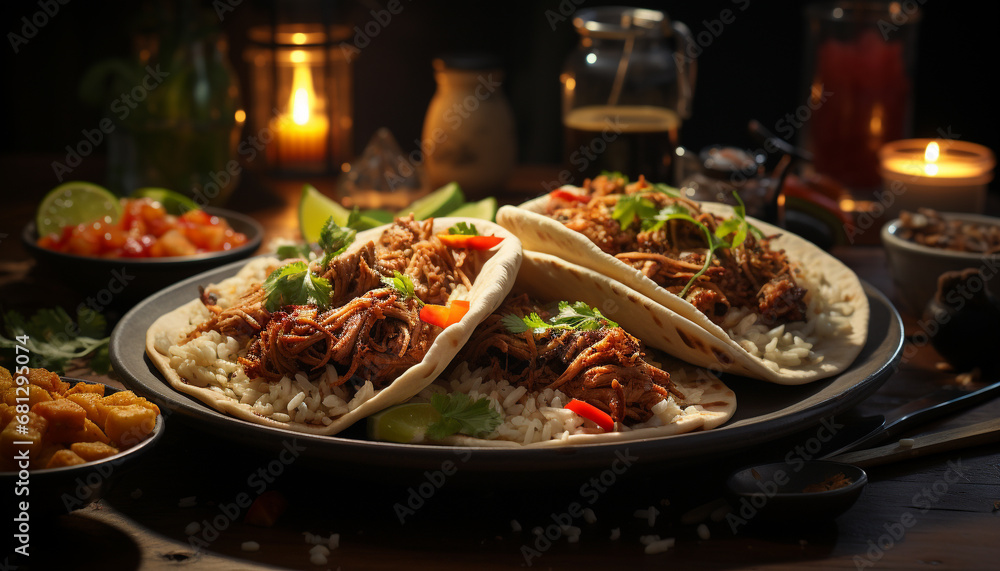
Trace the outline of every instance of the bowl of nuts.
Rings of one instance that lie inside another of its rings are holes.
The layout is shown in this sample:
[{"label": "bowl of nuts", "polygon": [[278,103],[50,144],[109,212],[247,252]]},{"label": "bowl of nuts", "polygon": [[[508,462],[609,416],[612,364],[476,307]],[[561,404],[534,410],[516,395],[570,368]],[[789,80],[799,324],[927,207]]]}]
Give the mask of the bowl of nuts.
[{"label": "bowl of nuts", "polygon": [[[919,316],[937,292],[938,280],[942,273],[970,268],[979,270],[979,279],[969,279],[966,285],[970,295],[985,290],[1000,299],[1000,218],[975,214],[942,212],[921,208],[915,212],[903,211],[898,218],[887,223],[881,230],[881,237],[896,291],[896,297]],[[961,300],[949,300],[954,304]]]}]

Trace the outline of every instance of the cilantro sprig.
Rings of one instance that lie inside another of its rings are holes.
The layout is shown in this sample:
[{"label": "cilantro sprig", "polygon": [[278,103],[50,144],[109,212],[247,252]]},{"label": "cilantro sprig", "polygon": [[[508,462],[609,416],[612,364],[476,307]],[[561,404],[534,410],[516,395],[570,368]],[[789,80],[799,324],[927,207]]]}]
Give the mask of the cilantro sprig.
[{"label": "cilantro sprig", "polygon": [[693,224],[700,229],[705,236],[707,251],[704,264],[700,270],[695,273],[679,294],[683,298],[697,279],[706,273],[710,267],[714,254],[717,250],[726,248],[733,249],[741,247],[745,241],[748,234],[752,234],[758,238],[763,238],[763,233],[746,220],[745,206],[738,194],[734,191],[733,195],[739,204],[734,207],[734,216],[721,222],[713,233],[708,227],[692,217],[690,211],[679,203],[670,204],[651,217],[644,219],[642,223],[643,231],[656,231],[660,229],[670,220],[682,220]]},{"label": "cilantro sprig", "polygon": [[[0,349],[10,349],[16,352],[26,350],[32,367],[43,368],[56,373],[63,373],[67,364],[70,360],[91,355],[89,366],[97,374],[107,374],[111,368],[108,352],[109,340],[107,334],[107,321],[103,315],[84,305],[77,307],[76,321],[61,307],[39,310],[28,319],[14,309],[4,313],[4,335],[0,335]],[[12,365],[15,359],[10,358]]]},{"label": "cilantro sprig", "polygon": [[479,232],[475,226],[466,222],[459,222],[448,229],[448,235],[461,235],[478,236]]},{"label": "cilantro sprig", "polygon": [[327,279],[317,276],[311,272],[307,263],[300,261],[284,265],[273,271],[264,282],[263,287],[265,294],[265,307],[269,312],[273,312],[287,305],[316,305],[322,310],[329,308],[332,292],[332,287]]},{"label": "cilantro sprig", "polygon": [[396,270],[392,277],[384,276],[380,278],[383,284],[394,289],[407,299],[412,298],[416,299],[419,304],[423,306],[423,302],[416,297],[414,284],[409,276]]},{"label": "cilantro sprig", "polygon": [[456,433],[464,434],[475,437],[485,436],[492,432],[502,421],[500,413],[490,405],[488,397],[482,397],[474,401],[468,395],[461,393],[449,393],[447,394],[434,394],[431,398],[431,406],[440,413],[441,418],[429,426],[425,434],[429,439],[439,440]]},{"label": "cilantro sprig", "polygon": [[628,228],[636,219],[643,220],[647,219],[657,214],[657,208],[653,201],[639,193],[620,195],[612,212],[611,216],[614,220],[618,221],[622,230]]},{"label": "cilantro sprig", "polygon": [[500,320],[510,333],[519,334],[530,330],[535,334],[540,334],[550,329],[586,331],[599,329],[603,327],[618,327],[617,323],[607,318],[597,309],[591,307],[583,302],[571,302],[561,301],[558,306],[559,312],[546,323],[536,312],[522,318],[510,313]]},{"label": "cilantro sprig", "polygon": [[325,254],[320,267],[325,267],[331,259],[342,253],[354,242],[357,232],[355,229],[347,227],[341,227],[335,223],[332,216],[325,222],[320,234],[319,245]]}]

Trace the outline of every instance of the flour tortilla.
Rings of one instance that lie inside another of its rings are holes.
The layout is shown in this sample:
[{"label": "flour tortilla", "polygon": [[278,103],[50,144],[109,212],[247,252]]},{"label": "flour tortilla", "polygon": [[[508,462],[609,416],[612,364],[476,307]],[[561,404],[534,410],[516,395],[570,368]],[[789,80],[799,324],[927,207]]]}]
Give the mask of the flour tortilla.
[{"label": "flour tortilla", "polygon": [[[198,298],[165,314],[154,322],[147,333],[146,353],[174,389],[194,397],[219,411],[247,421],[275,428],[282,428],[310,434],[333,435],[361,419],[390,406],[407,400],[433,381],[442,372],[469,337],[477,324],[498,307],[513,285],[521,260],[521,244],[516,237],[495,224],[477,219],[445,217],[433,220],[435,233],[446,233],[448,228],[461,221],[475,225],[481,235],[501,235],[505,238],[484,263],[467,298],[471,303],[469,311],[460,322],[442,330],[434,340],[423,360],[406,370],[390,384],[351,411],[334,419],[330,425],[284,422],[262,416],[253,411],[250,404],[244,404],[222,392],[193,384],[171,367],[169,357],[156,348],[157,335],[167,335],[175,345],[199,324],[208,319],[209,313]],[[282,265],[275,259],[258,258],[252,261],[233,278],[224,281],[214,287],[234,288],[238,282],[259,271],[261,265]],[[379,236],[388,225],[359,233],[348,252],[356,251]]]},{"label": "flour tortilla", "polygon": [[[571,282],[581,289],[580,299],[603,309],[604,300],[612,300],[620,308],[619,312],[608,315],[646,343],[695,365],[786,385],[799,385],[836,375],[850,366],[866,342],[870,310],[860,280],[851,270],[838,260],[806,240],[782,229],[749,217],[748,221],[767,235],[781,234],[770,243],[772,248],[785,250],[791,262],[801,268],[822,268],[823,277],[852,309],[849,319],[852,331],[845,335],[824,338],[812,348],[823,359],[819,362],[793,367],[782,367],[775,371],[745,349],[723,329],[687,301],[661,287],[638,270],[604,252],[585,236],[544,215],[548,196],[542,196],[516,207],[504,206],[497,212],[497,222],[521,238],[524,250],[549,254],[527,271],[535,272],[530,281],[566,289]],[[701,203],[702,210],[729,218],[734,212],[727,204]],[[810,295],[819,295],[818,288],[810,288]]]},{"label": "flour tortilla", "polygon": [[[623,431],[594,434],[573,434],[564,439],[542,441],[525,445],[509,440],[475,438],[463,435],[453,435],[441,442],[445,444],[468,446],[534,448],[573,445],[623,442],[668,436],[715,428],[731,419],[737,407],[736,395],[712,372],[664,354],[647,355],[646,360],[671,374],[684,369],[683,381],[672,376],[672,380],[681,393],[688,395],[695,391],[703,391],[699,397],[690,403],[698,406],[685,407],[669,424]],[[610,316],[607,311],[615,302],[624,309],[627,297],[605,297],[606,288],[601,282],[611,282],[606,277],[583,268],[584,273],[576,273],[570,265],[552,256],[526,251],[512,292],[525,293],[541,302],[584,301],[621,325],[629,333],[641,338],[631,326],[640,325],[640,320],[631,320],[627,325],[619,320],[619,311]],[[438,382],[447,388],[447,380]],[[625,288],[618,287],[624,296]]]}]

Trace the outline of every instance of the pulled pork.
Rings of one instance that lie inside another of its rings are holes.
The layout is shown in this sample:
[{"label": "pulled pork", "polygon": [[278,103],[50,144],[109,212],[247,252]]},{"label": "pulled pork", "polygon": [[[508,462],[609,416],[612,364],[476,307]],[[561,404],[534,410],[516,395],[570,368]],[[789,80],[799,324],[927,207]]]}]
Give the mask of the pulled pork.
[{"label": "pulled pork", "polygon": [[608,327],[587,331],[549,329],[542,333],[511,333],[502,322],[504,316],[512,314],[522,318],[536,312],[544,319],[549,315],[526,295],[508,297],[499,309],[478,326],[454,362],[468,361],[470,368],[491,367],[494,376],[532,391],[556,388],[571,397],[588,403],[608,413],[615,421],[630,424],[644,422],[652,416],[652,407],[672,394],[679,400],[684,399],[670,380],[669,374],[644,361],[640,342],[619,327]]},{"label": "pulled pork", "polygon": [[[627,187],[621,179],[601,176],[584,184],[591,198],[585,203],[554,198],[549,201],[546,214],[570,229],[581,233],[605,252],[636,269],[672,293],[680,295],[704,265],[708,251],[703,230],[685,220],[670,220],[657,231],[643,230],[638,219],[624,229],[612,216],[620,195],[640,192],[660,210],[672,204],[680,204],[690,212],[692,217],[714,233],[722,219],[702,210],[696,202],[650,191],[650,185],[642,178]],[[716,323],[720,323],[731,307],[749,308],[760,315],[762,322],[768,325],[804,320],[806,315],[805,290],[796,283],[793,270],[784,251],[770,249],[771,236],[759,239],[749,232],[742,245],[736,248],[720,248],[715,250],[708,270],[697,278],[685,294],[685,299]]]}]

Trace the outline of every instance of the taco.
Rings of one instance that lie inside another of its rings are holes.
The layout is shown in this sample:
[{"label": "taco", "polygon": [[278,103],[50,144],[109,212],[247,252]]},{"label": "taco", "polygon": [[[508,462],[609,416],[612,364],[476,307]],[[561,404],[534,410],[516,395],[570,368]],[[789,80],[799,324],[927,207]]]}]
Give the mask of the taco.
[{"label": "taco", "polygon": [[[321,259],[282,261],[268,257],[254,259],[233,277],[203,288],[200,296],[155,320],[147,334],[146,353],[174,389],[199,399],[219,411],[255,423],[309,433],[331,435],[372,413],[411,397],[440,375],[478,323],[499,305],[512,286],[521,260],[520,242],[501,227],[482,220],[446,218],[414,222],[412,216],[389,225],[361,232],[351,244],[347,233],[329,223],[321,240],[325,253]],[[440,236],[460,227],[462,231],[495,236],[500,245],[464,242]]]},{"label": "taco", "polygon": [[555,255],[579,273],[587,268],[583,283],[606,290],[616,283],[628,312],[618,319],[647,343],[694,364],[782,384],[802,384],[838,374],[851,364],[866,342],[869,310],[859,278],[843,264],[806,240],[744,215],[743,207],[691,201],[665,185],[652,185],[643,179],[631,184],[618,177],[600,176],[583,188],[565,187],[516,207],[502,207],[496,221],[520,238],[525,249]]},{"label": "taco", "polygon": [[735,394],[711,373],[665,356],[650,357],[641,342],[596,309],[581,302],[542,303],[526,294],[511,294],[497,310],[481,322],[442,379],[424,389],[414,401],[431,401],[438,396],[467,395],[471,401],[487,398],[489,407],[499,415],[490,433],[450,435],[438,441],[445,444],[499,447],[538,447],[623,441],[672,435],[717,427],[732,417],[736,406]]}]

